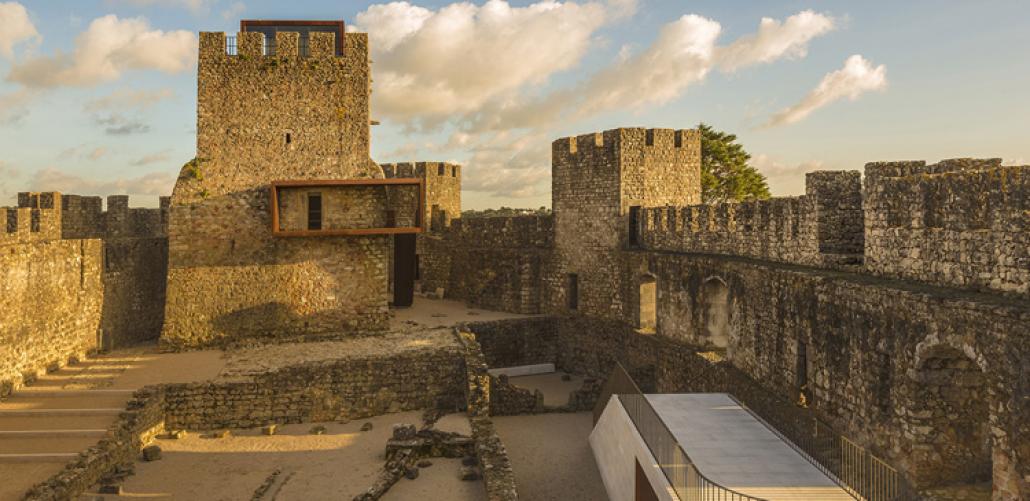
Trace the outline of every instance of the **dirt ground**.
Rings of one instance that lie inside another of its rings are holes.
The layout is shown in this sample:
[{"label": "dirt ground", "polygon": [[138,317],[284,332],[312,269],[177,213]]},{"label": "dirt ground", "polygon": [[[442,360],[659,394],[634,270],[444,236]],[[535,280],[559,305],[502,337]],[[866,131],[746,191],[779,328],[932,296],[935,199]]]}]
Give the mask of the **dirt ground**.
[{"label": "dirt ground", "polygon": [[[235,430],[226,438],[207,438],[202,434],[191,433],[179,440],[160,438],[156,442],[163,450],[163,459],[151,462],[137,462],[135,475],[128,477],[123,484],[123,497],[143,497],[190,500],[248,500],[273,472],[279,471],[279,480],[264,499],[295,500],[350,499],[364,491],[372,484],[383,464],[383,452],[394,423],[420,424],[421,412],[404,412],[345,423],[315,423],[280,426],[275,436],[263,436],[259,429]],[[487,499],[482,482],[462,482],[459,476],[461,461],[433,458],[431,466],[423,469],[416,480],[401,479],[383,499],[392,500],[433,500],[478,501]],[[459,414],[444,416],[437,424],[437,429],[469,433],[468,419]],[[318,424],[328,429],[324,435],[312,435],[308,431]],[[360,429],[365,422],[373,423],[373,429],[363,433]]]},{"label": "dirt ground", "polygon": [[537,501],[603,501],[608,499],[603,483],[588,442],[588,437],[592,427],[592,412],[581,412],[576,414],[557,413],[530,415],[492,417],[496,428],[510,456],[521,499]]}]

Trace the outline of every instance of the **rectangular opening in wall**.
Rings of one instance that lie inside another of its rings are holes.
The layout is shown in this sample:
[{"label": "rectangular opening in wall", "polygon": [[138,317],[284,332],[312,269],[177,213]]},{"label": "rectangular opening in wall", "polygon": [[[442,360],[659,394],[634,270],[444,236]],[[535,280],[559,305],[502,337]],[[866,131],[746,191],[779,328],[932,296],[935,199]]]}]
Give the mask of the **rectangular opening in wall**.
[{"label": "rectangular opening in wall", "polygon": [[322,200],[321,193],[316,192],[308,193],[308,207],[307,230],[320,230],[322,227]]},{"label": "rectangular opening in wall", "polygon": [[578,274],[568,274],[568,281],[567,289],[568,299],[568,310],[578,310],[579,289],[578,278]]},{"label": "rectangular opening in wall", "polygon": [[646,132],[646,145],[649,146],[653,146],[654,144],[654,130],[649,128]]},{"label": "rectangular opening in wall", "polygon": [[457,175],[457,168],[456,166],[452,166],[451,169],[451,173],[452,177],[456,177]]},{"label": "rectangular opening in wall", "polygon": [[796,384],[799,390],[803,391],[806,389],[808,381],[808,365],[807,344],[799,341],[797,349],[796,370]]},{"label": "rectangular opening in wall", "polygon": [[440,176],[444,176],[445,174],[445,166],[442,164],[441,163],[438,167],[438,175]]},{"label": "rectangular opening in wall", "polygon": [[635,247],[639,245],[640,222],[641,206],[630,207],[629,216],[629,244],[631,247]]}]

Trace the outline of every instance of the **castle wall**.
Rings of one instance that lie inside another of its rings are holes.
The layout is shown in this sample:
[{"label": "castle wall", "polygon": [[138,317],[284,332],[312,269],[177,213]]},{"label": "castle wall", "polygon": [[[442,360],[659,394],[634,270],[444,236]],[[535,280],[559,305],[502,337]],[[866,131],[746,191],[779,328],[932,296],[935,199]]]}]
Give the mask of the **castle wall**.
[{"label": "castle wall", "polygon": [[798,197],[786,197],[750,202],[644,208],[639,236],[641,248],[652,250],[717,254],[743,256],[774,261],[817,266],[860,263],[863,241],[861,179],[858,171],[846,172],[810,172],[806,177],[807,195]]},{"label": "castle wall", "polygon": [[308,57],[297,57],[296,33],[278,33],[276,56],[261,56],[261,33],[239,33],[237,56],[227,56],[224,33],[201,33],[198,75],[198,115],[197,158],[183,167],[172,196],[169,229],[169,265],[166,321],[161,340],[169,346],[184,347],[226,343],[248,337],[288,337],[385,328],[388,320],[387,269],[390,240],[388,236],[281,238],[272,237],[268,188],[271,181],[382,178],[383,172],[369,157],[369,66],[366,34],[346,33],[343,56],[335,56],[333,33],[311,33]]},{"label": "castle wall", "polygon": [[[605,318],[624,318],[628,313],[623,310],[626,289],[619,279],[623,270],[615,251],[629,246],[630,208],[700,203],[700,137],[697,131],[676,131],[665,129],[631,129],[625,128],[557,140],[552,143],[552,205],[555,221],[555,255],[545,277],[544,303],[548,312],[567,312],[574,303],[578,312]],[[571,301],[569,294],[575,287],[579,296]]]},{"label": "castle wall", "polygon": [[100,240],[61,240],[60,193],[20,195],[18,208],[0,208],[0,220],[8,224],[0,234],[0,397],[21,385],[27,377],[31,378],[49,368],[63,365],[71,358],[77,358],[96,348],[103,300],[103,284],[101,279],[102,245]]},{"label": "castle wall", "polygon": [[424,180],[426,188],[426,195],[423,201],[423,212],[426,216],[422,226],[424,230],[441,231],[450,225],[450,220],[461,217],[461,165],[438,162],[408,162],[398,163],[380,164],[386,178],[419,178]]},{"label": "castle wall", "polygon": [[[738,258],[680,254],[647,254],[626,255],[633,270],[626,280],[645,271],[658,276],[658,336],[697,346],[708,344],[705,332],[709,314],[705,283],[716,279],[727,285],[729,340],[725,355],[733,365],[783,399],[797,400],[799,391],[804,391],[809,407],[843,434],[883,456],[923,487],[990,479],[992,459],[994,484],[1013,494],[1026,491],[1025,482],[1020,480],[1030,469],[1027,461],[1030,409],[1023,386],[1030,357],[1024,337],[1030,314],[1025,304],[996,296],[960,294],[953,289],[937,289],[905,282],[878,279],[858,274],[821,271],[814,268],[793,268]],[[801,387],[799,359],[805,361],[806,382]],[[931,355],[942,350],[954,353],[948,357]],[[935,407],[926,402],[953,399]]]},{"label": "castle wall", "polygon": [[1030,166],[1002,167],[999,160],[955,159],[926,166],[925,162],[898,162],[866,164],[865,213],[866,240],[865,245],[866,268],[871,273],[963,288],[998,291],[1030,298],[1030,170]]}]

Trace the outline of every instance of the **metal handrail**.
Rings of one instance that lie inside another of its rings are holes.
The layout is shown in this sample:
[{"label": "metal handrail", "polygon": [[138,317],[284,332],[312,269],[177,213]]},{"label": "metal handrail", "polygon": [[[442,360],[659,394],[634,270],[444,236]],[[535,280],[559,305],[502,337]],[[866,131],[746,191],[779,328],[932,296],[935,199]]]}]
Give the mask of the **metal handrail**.
[{"label": "metal handrail", "polygon": [[622,365],[617,362],[603,389],[594,411],[596,423],[612,395],[616,395],[647,446],[669,484],[681,501],[725,500],[730,501],[765,501],[764,499],[751,496],[726,488],[706,477],[699,471],[688,455],[682,448],[671,431]]}]

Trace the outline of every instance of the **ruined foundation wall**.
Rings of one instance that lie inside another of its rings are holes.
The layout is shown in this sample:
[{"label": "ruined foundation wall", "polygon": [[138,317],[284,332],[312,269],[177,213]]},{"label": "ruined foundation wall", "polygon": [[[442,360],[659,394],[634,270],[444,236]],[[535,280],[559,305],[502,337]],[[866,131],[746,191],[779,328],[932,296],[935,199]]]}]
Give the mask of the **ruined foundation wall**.
[{"label": "ruined foundation wall", "polygon": [[238,34],[238,55],[227,55],[225,33],[201,33],[198,73],[198,115],[197,158],[183,167],[173,192],[169,228],[169,265],[166,319],[161,342],[179,348],[222,344],[253,337],[287,338],[386,328],[388,320],[387,284],[390,241],[388,236],[277,238],[271,234],[269,183],[280,180],[383,178],[382,170],[369,157],[369,113],[370,73],[366,33],[346,33],[342,57],[336,55],[333,33],[311,33],[308,57],[298,57],[296,33],[278,32],[276,56],[262,56],[262,34],[254,32]]},{"label": "ruined foundation wall", "polygon": [[866,268],[871,273],[963,288],[998,291],[1030,298],[1030,166],[1004,167],[999,159],[955,159],[928,165],[923,162],[895,162],[866,164],[865,211],[866,242],[865,247]]},{"label": "ruined foundation wall", "polygon": [[294,366],[254,376],[252,380],[236,382],[220,382],[165,385],[166,426],[171,429],[203,430],[219,428],[248,428],[272,423],[279,424],[355,419],[395,412],[435,408],[454,411],[464,408],[464,362],[460,354],[453,350],[437,350],[372,358],[339,360]]}]

